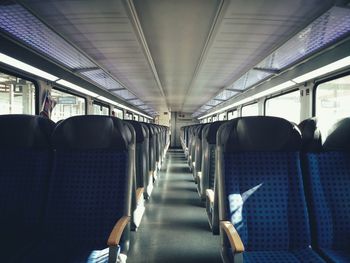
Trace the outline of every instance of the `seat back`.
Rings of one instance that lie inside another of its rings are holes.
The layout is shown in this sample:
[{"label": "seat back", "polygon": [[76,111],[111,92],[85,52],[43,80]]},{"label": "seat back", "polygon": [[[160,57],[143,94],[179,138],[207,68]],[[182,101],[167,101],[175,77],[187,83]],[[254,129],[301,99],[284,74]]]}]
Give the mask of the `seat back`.
[{"label": "seat back", "polygon": [[[309,225],[301,174],[299,152],[301,148],[301,138],[300,133],[296,126],[281,118],[262,116],[254,116],[235,119],[222,126],[218,131],[217,148],[217,163],[220,221],[229,220],[237,230],[243,242],[246,251],[265,251],[290,250],[306,248],[310,245]],[[229,247],[226,240],[222,239],[224,251]]]},{"label": "seat back", "polygon": [[[131,216],[131,205],[133,161],[135,140],[124,122],[117,118],[105,116],[87,115],[89,116],[77,116],[66,119],[56,127],[52,136],[53,146],[55,150],[53,175],[52,176],[46,219],[46,237],[68,247],[77,247],[87,249],[102,249],[106,247],[107,240],[116,222],[123,216]],[[123,242],[127,245],[127,234]]]},{"label": "seat back", "polygon": [[299,126],[304,137],[303,170],[305,177],[306,192],[310,206],[310,215],[314,245],[319,249],[342,250],[350,251],[349,242],[350,235],[348,223],[350,218],[350,197],[349,193],[350,185],[350,118],[345,118],[336,123],[327,134],[320,132],[317,126],[317,119],[309,119],[302,122]]},{"label": "seat back", "polygon": [[7,242],[17,241],[13,246],[18,246],[18,236],[26,236],[26,244],[39,235],[41,230],[47,197],[48,182],[52,167],[51,134],[55,126],[54,122],[42,117],[27,115],[0,115],[0,128],[1,132],[0,141],[0,225],[1,238]]}]

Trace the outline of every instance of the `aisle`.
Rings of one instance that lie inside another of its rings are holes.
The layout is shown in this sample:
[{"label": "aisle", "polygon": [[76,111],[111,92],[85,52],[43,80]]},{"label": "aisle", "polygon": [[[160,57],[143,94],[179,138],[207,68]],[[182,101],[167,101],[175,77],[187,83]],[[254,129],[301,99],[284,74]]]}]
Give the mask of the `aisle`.
[{"label": "aisle", "polygon": [[153,262],[151,263],[188,262],[221,262],[219,250],[219,236],[213,236],[209,230],[205,209],[199,199],[193,179],[186,163],[186,160],[182,151],[173,150],[168,152],[167,157],[167,161],[163,166],[163,170],[158,180],[158,184],[154,189],[151,198],[146,204],[146,211],[138,231],[131,236],[131,246],[127,263]]}]

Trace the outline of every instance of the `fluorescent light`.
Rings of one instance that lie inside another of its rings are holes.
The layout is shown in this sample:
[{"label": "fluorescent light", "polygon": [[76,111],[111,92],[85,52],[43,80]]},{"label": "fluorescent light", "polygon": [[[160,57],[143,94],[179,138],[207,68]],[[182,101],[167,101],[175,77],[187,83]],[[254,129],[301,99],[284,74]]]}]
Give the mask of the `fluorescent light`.
[{"label": "fluorescent light", "polygon": [[59,78],[42,70],[41,70],[23,62],[8,56],[4,54],[0,53],[0,62],[9,65],[18,69],[29,73],[40,77],[51,81],[55,81],[59,79]]},{"label": "fluorescent light", "polygon": [[345,67],[350,65],[350,56],[344,58],[327,65],[317,69],[305,74],[293,79],[293,81],[297,83],[301,83],[306,81],[320,76]]},{"label": "fluorescent light", "polygon": [[98,94],[90,91],[77,85],[62,79],[61,79],[56,82],[59,84],[65,86],[79,92],[87,95],[92,97],[96,97],[99,96]]}]

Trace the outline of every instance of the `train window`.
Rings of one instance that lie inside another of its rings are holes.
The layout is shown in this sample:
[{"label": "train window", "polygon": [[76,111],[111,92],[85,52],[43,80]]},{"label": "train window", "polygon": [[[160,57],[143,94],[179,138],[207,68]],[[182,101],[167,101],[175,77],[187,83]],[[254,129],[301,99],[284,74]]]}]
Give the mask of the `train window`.
[{"label": "train window", "polygon": [[227,117],[228,115],[228,120],[234,119],[234,118],[238,117],[238,115],[237,110],[231,110],[233,111],[229,111]]},{"label": "train window", "polygon": [[14,76],[0,72],[0,114],[35,114],[35,93],[36,89],[34,83],[30,81]]},{"label": "train window", "polygon": [[212,121],[212,117],[208,117],[208,123],[211,123]]},{"label": "train window", "polygon": [[225,120],[226,118],[226,112],[222,112],[224,113],[220,113],[219,116],[219,121]]},{"label": "train window", "polygon": [[100,103],[94,102],[93,105],[93,114],[96,115],[104,115],[109,116],[109,107],[106,105],[104,105]]},{"label": "train window", "polygon": [[299,90],[297,90],[267,99],[265,103],[265,115],[270,116],[274,116],[284,118],[295,123],[299,123],[300,121],[300,111],[301,107],[300,96]]},{"label": "train window", "polygon": [[259,115],[258,104],[256,103],[252,103],[254,104],[250,104],[242,107],[242,117],[247,116],[255,116]]},{"label": "train window", "polygon": [[123,110],[122,110],[118,108],[113,108],[113,112],[112,115],[120,119],[124,119],[124,115]]},{"label": "train window", "polygon": [[212,117],[212,121],[214,122],[218,121],[218,115],[217,114]]},{"label": "train window", "polygon": [[53,88],[51,92],[51,96],[56,102],[57,103],[53,109],[51,116],[51,119],[56,122],[60,120],[65,119],[72,116],[83,115],[86,113],[86,101],[84,98],[65,92],[55,88]]},{"label": "train window", "polygon": [[350,75],[320,83],[316,88],[316,101],[315,105],[316,113],[321,127],[327,128],[339,119],[350,116]]},{"label": "train window", "polygon": [[133,120],[133,116],[132,113],[127,111],[125,115],[125,118],[123,119],[129,120]]},{"label": "train window", "polygon": [[139,116],[135,114],[133,116],[133,120],[138,121],[139,121]]},{"label": "train window", "polygon": [[140,116],[139,117],[139,121],[142,122],[144,121],[144,117]]}]

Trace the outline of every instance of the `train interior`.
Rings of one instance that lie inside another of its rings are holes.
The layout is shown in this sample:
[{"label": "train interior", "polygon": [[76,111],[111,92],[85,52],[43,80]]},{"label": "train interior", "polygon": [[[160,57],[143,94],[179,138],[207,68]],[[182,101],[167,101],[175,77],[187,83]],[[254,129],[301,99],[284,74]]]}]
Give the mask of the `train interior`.
[{"label": "train interior", "polygon": [[13,263],[49,262],[54,263],[106,262],[110,263],[233,262],[317,262],[350,263],[350,50],[350,0],[344,0],[82,0],[0,0],[0,262]]}]

